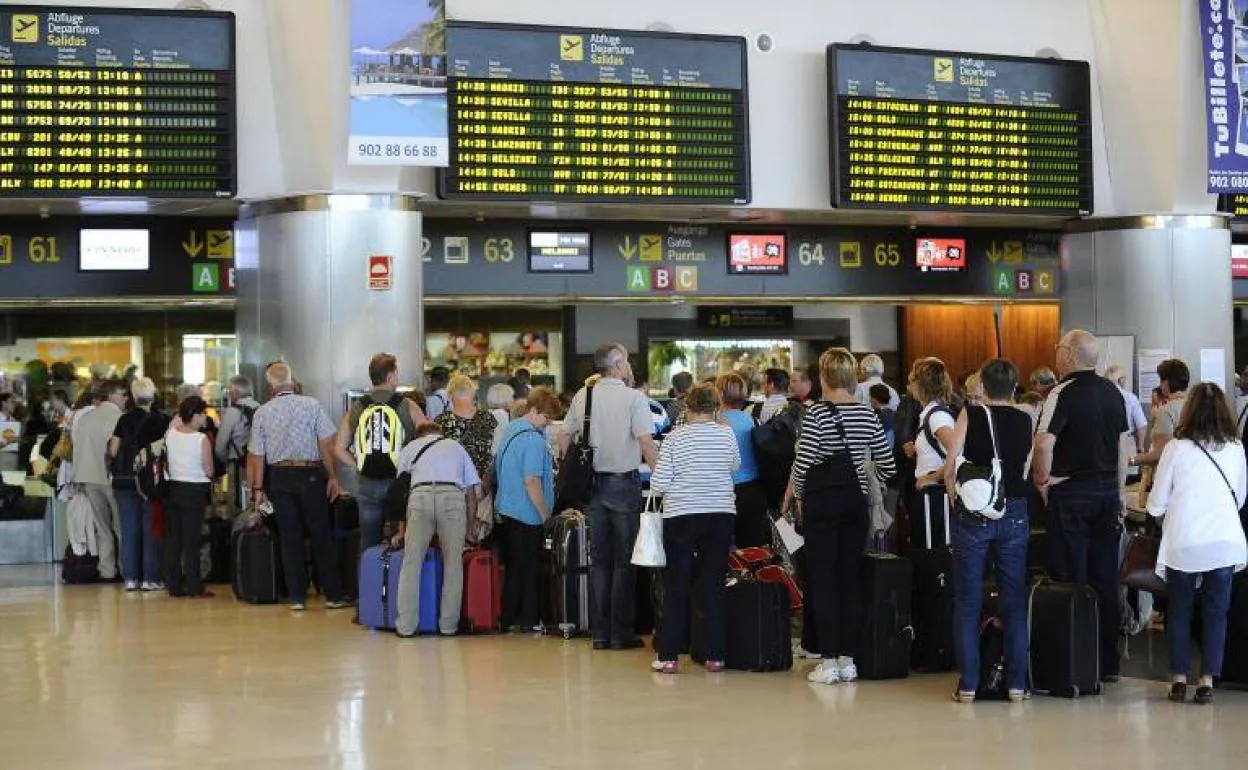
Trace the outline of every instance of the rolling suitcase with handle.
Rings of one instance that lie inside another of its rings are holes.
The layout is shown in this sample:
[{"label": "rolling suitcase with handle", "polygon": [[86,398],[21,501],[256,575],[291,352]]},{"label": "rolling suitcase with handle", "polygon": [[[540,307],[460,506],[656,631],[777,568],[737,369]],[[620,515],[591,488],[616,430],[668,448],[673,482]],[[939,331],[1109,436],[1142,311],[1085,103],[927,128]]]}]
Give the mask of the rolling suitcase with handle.
[{"label": "rolling suitcase with handle", "polygon": [[278,602],[282,592],[279,581],[280,571],[275,537],[265,524],[233,532],[233,593],[239,601],[255,604],[270,604]]},{"label": "rolling suitcase with handle", "polygon": [[955,665],[954,640],[954,591],[952,550],[946,547],[928,550],[915,550],[910,553],[914,574],[913,612],[914,632],[912,663],[916,670],[931,672],[952,671]]},{"label": "rolling suitcase with handle", "polygon": [[492,549],[478,548],[465,551],[463,555],[464,576],[463,581],[463,605],[461,613],[461,628],[468,633],[493,633],[499,630],[501,619],[501,599],[502,569],[497,555]]},{"label": "rolling suitcase with handle", "polygon": [[545,557],[542,573],[545,586],[546,608],[543,614],[543,626],[548,629],[557,629],[565,639],[590,632],[590,596],[588,534],[587,518],[579,511],[568,511],[553,518],[547,525],[545,540]]},{"label": "rolling suitcase with handle", "polygon": [[864,593],[863,634],[857,659],[860,677],[869,680],[908,678],[911,662],[911,650],[915,634],[912,622],[913,565],[909,560],[885,553],[867,553],[863,560],[862,588]]},{"label": "rolling suitcase with handle", "polygon": [[[394,630],[397,622],[399,580],[404,564],[404,551],[384,544],[367,549],[361,556],[359,572],[359,597],[358,608],[360,625],[377,630]],[[420,614],[417,631],[421,633],[434,633],[438,631],[438,618],[443,577],[443,568],[440,552],[433,547],[426,551],[421,567],[420,588]]]},{"label": "rolling suitcase with handle", "polygon": [[[792,656],[790,614],[791,600],[787,589],[780,583],[760,582],[748,576],[730,574],[726,588],[726,614],[725,663],[728,669],[755,672],[789,671],[792,667]],[[691,602],[694,606],[690,655],[696,663],[705,663],[705,613],[700,596],[694,595]]]},{"label": "rolling suitcase with handle", "polygon": [[1032,689],[1037,692],[1071,698],[1081,695],[1101,693],[1100,663],[1099,605],[1097,595],[1089,586],[1041,580],[1031,590],[1028,608],[1028,620],[1030,643],[1030,676]]}]

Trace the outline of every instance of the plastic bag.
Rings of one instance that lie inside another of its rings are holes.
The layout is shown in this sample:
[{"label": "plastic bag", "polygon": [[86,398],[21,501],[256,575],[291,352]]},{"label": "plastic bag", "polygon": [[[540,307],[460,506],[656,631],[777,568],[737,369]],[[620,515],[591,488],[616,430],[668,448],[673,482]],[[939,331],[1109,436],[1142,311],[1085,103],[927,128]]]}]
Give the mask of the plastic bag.
[{"label": "plastic bag", "polygon": [[641,515],[639,530],[632,556],[631,563],[636,566],[654,568],[666,567],[666,557],[663,542],[663,528],[662,515],[654,496],[648,498],[646,508]]}]

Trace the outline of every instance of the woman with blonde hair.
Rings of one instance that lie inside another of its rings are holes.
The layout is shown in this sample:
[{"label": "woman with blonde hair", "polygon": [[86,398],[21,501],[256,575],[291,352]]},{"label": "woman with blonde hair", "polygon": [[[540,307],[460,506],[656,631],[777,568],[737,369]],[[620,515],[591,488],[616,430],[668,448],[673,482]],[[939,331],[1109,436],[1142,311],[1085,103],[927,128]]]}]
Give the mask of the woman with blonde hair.
[{"label": "woman with blonde hair", "polygon": [[872,460],[878,480],[885,483],[895,474],[895,462],[882,425],[873,410],[856,399],[857,363],[850,352],[840,347],[825,351],[818,362],[823,399],[810,407],[803,422],[792,473],[792,490],[796,500],[796,511],[806,539],[807,589],[805,601],[813,607],[813,617],[821,661],[808,675],[808,681],[822,685],[853,681],[859,676],[855,661],[861,636],[862,616],[860,581],[863,553],[869,530],[867,460]]},{"label": "woman with blonde hair", "polygon": [[471,523],[468,533],[470,542],[475,542],[487,533],[493,520],[493,508],[489,501],[496,490],[487,488],[490,476],[488,470],[493,458],[493,450],[498,420],[490,410],[478,409],[476,402],[478,384],[468,376],[457,373],[451,377],[446,387],[450,406],[434,420],[434,424],[446,438],[460,443],[469,455],[482,482],[478,489],[477,521]]}]

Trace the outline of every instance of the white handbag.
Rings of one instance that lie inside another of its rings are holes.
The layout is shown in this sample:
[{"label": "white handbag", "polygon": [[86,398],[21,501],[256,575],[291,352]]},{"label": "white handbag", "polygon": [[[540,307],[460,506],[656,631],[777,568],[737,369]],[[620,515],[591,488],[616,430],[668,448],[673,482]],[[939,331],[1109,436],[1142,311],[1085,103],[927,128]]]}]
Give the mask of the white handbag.
[{"label": "white handbag", "polygon": [[636,566],[654,568],[666,567],[666,557],[663,542],[663,522],[660,506],[655,496],[648,496],[645,508],[641,515],[638,535],[634,546],[631,563]]},{"label": "white handbag", "polygon": [[992,411],[986,406],[981,406],[986,416],[993,453],[993,458],[989,466],[982,466],[971,463],[963,456],[958,457],[956,463],[956,488],[958,500],[966,511],[980,515],[990,520],[998,520],[1003,518],[1005,510],[1003,488],[1004,473],[996,436]]}]

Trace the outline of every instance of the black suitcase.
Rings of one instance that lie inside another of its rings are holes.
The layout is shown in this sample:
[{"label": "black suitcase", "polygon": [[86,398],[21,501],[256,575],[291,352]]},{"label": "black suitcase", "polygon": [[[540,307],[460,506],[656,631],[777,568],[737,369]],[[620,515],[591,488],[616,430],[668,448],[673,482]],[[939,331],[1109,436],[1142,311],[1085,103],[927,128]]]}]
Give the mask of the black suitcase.
[{"label": "black suitcase", "polygon": [[332,532],[333,544],[338,553],[342,584],[344,590],[349,599],[356,599],[359,581],[359,564],[362,552],[362,537],[359,529],[344,531],[336,531]]},{"label": "black suitcase", "polygon": [[211,565],[211,569],[204,577],[204,582],[214,584],[228,584],[233,581],[232,536],[232,522],[214,516],[207,519],[208,537],[208,542]]},{"label": "black suitcase", "polygon": [[993,585],[986,589],[982,612],[983,619],[980,627],[979,646],[979,685],[976,692],[976,700],[1008,700],[1008,686],[1005,662],[1005,647],[1004,624],[1001,616],[1000,591]]},{"label": "black suitcase", "polygon": [[913,641],[915,633],[912,623],[913,564],[909,560],[889,554],[867,553],[863,560],[862,586],[864,597],[863,626],[857,661],[860,677],[869,680],[904,678],[909,676]]},{"label": "black suitcase", "polygon": [[543,626],[549,630],[557,630],[565,639],[590,632],[590,600],[588,524],[584,515],[573,510],[554,517],[547,523],[545,534],[545,551],[540,578],[544,597]]},{"label": "black suitcase", "polygon": [[914,551],[910,554],[914,572],[913,614],[915,637],[911,664],[916,670],[928,672],[952,671],[955,665],[953,556],[950,548]]},{"label": "black suitcase", "polygon": [[1058,696],[1074,698],[1082,694],[1099,694],[1102,690],[1100,674],[1099,604],[1095,592],[1087,585],[1064,583],[1042,580],[1031,589],[1028,613],[1030,648],[1030,680],[1033,691]]},{"label": "black suitcase", "polygon": [[953,511],[944,485],[917,491],[912,499],[915,510],[910,511],[910,547],[913,551],[947,548],[952,545],[952,521]]},{"label": "black suitcase", "polygon": [[[1240,572],[1233,577],[1231,600],[1227,622],[1227,633],[1223,667],[1221,680],[1225,682],[1239,684],[1248,684],[1248,572]],[[1194,628],[1200,628],[1199,604],[1192,620]]]},{"label": "black suitcase", "polygon": [[359,529],[360,524],[358,504],[355,498],[343,495],[336,499],[331,506],[331,528],[336,531],[347,531]]},{"label": "black suitcase", "polygon": [[279,582],[280,569],[275,536],[266,526],[252,528],[234,533],[234,568],[233,591],[236,598],[241,601],[256,604],[272,604],[278,601],[283,590]]},{"label": "black suitcase", "polygon": [[[792,669],[791,628],[790,624],[791,600],[787,589],[779,583],[762,583],[732,575],[726,588],[726,635],[725,664],[728,669],[756,672],[785,671]],[[705,614],[700,601],[692,601],[694,606],[690,655],[696,663],[705,663],[704,636]]]}]

